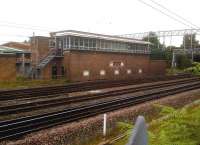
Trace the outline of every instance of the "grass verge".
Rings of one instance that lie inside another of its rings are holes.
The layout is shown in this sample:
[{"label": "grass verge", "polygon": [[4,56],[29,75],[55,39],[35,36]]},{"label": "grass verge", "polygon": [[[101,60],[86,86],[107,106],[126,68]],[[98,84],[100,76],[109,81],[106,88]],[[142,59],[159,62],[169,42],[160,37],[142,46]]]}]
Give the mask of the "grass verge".
[{"label": "grass verge", "polygon": [[1,90],[10,89],[26,88],[36,87],[45,86],[57,85],[60,85],[68,83],[69,82],[63,79],[58,79],[60,80],[24,80],[8,81],[0,81],[0,88]]},{"label": "grass verge", "polygon": [[[199,133],[200,127],[200,100],[198,100],[189,105],[187,105],[184,107],[180,109],[175,109],[171,107],[158,105],[156,107],[160,108],[160,113],[157,115],[161,118],[157,118],[149,123],[148,126],[149,145],[196,145],[200,144],[200,131]],[[119,123],[118,128],[119,126],[119,130],[123,130],[125,132],[126,136],[119,140],[115,143],[112,145],[125,145],[127,142],[129,138],[131,131],[133,127],[131,124],[123,123]]]}]

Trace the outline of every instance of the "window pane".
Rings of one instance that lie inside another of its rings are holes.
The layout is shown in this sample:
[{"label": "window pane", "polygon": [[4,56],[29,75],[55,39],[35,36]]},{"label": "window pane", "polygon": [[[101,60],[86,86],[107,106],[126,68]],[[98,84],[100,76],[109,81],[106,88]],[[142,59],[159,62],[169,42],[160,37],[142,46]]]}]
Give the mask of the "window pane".
[{"label": "window pane", "polygon": [[84,42],[85,47],[88,48],[89,44],[88,43],[88,39],[85,39]]},{"label": "window pane", "polygon": [[93,47],[93,43],[91,39],[89,39],[89,47],[92,48]]}]

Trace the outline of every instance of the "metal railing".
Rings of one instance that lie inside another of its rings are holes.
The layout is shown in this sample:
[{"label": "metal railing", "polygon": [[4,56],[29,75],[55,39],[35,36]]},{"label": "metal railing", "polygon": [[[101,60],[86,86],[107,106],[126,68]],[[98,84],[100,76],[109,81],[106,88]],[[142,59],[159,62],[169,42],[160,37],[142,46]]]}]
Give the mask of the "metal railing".
[{"label": "metal railing", "polygon": [[115,52],[126,53],[141,54],[150,54],[151,52],[148,48],[144,49],[146,48],[142,49],[131,49],[133,50],[129,49],[118,49],[104,48],[99,48],[95,49],[84,47],[77,47],[75,48],[66,48],[63,50],[80,50],[91,51],[106,52]]}]

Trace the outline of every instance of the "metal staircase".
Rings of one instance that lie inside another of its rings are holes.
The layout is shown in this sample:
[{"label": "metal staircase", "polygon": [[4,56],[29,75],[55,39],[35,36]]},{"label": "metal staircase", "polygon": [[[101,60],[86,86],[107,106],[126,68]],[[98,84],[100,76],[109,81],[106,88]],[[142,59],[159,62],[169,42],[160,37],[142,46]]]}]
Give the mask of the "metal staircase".
[{"label": "metal staircase", "polygon": [[60,51],[57,49],[51,49],[44,58],[40,61],[38,65],[35,66],[37,67],[32,67],[29,72],[28,75],[28,77],[33,78],[38,78],[40,77],[40,73],[43,68],[56,57],[62,57],[62,55],[61,51]]},{"label": "metal staircase", "polygon": [[53,58],[55,58],[57,54],[57,51],[55,49],[51,49],[53,50],[50,50],[48,54],[47,54],[45,58],[44,56],[44,60],[43,58],[37,66],[37,69],[41,69],[45,67],[52,59],[53,61]]}]

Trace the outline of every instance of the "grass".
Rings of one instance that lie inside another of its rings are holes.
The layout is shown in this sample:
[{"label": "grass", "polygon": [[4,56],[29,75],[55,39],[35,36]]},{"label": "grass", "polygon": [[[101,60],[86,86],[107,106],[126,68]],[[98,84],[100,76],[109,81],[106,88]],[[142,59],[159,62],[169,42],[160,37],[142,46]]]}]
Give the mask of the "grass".
[{"label": "grass", "polygon": [[41,86],[58,85],[62,85],[67,83],[69,82],[63,79],[55,80],[28,80],[18,79],[15,81],[0,81],[0,88],[1,90],[8,89],[26,88],[36,87]]},{"label": "grass", "polygon": [[[200,143],[200,131],[199,133],[200,127],[200,100],[198,100],[189,105],[187,105],[184,107],[180,109],[175,109],[171,107],[158,105],[157,107],[160,109],[159,117],[160,115],[161,117],[150,122],[149,123],[148,133],[149,139],[149,145],[199,145]],[[120,126],[119,124],[119,128],[124,130],[126,134],[126,136],[115,143],[112,145],[124,145],[128,142],[130,135],[131,131],[133,127],[131,124],[126,124],[125,122],[123,126],[122,122]]]},{"label": "grass", "polygon": [[166,74],[169,75],[174,75],[178,73],[184,73],[184,70],[183,70],[176,68],[170,68],[166,70]]}]

